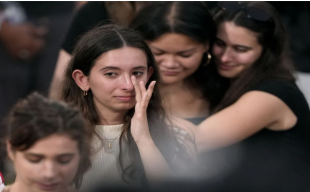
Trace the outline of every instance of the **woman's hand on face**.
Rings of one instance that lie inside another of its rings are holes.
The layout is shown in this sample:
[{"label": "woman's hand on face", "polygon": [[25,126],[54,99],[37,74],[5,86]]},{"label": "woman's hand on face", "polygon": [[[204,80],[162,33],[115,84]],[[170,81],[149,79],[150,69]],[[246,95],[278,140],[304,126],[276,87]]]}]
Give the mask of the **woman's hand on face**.
[{"label": "woman's hand on face", "polygon": [[134,139],[137,144],[150,141],[152,140],[149,130],[147,116],[147,108],[154,89],[155,83],[157,82],[153,81],[151,82],[147,90],[146,89],[143,81],[137,82],[136,77],[132,75],[131,80],[135,89],[135,96],[136,100],[135,111],[134,115],[131,121],[131,133]]}]

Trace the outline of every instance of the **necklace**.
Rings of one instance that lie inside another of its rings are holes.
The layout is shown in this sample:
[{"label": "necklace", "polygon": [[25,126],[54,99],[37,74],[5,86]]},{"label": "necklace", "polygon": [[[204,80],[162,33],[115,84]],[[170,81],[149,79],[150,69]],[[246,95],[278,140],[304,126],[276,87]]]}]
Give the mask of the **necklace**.
[{"label": "necklace", "polygon": [[112,144],[115,140],[120,138],[120,135],[119,135],[113,139],[106,139],[105,137],[104,141],[105,140],[107,144],[104,148],[104,151],[107,153],[112,153],[113,152],[113,148]]}]

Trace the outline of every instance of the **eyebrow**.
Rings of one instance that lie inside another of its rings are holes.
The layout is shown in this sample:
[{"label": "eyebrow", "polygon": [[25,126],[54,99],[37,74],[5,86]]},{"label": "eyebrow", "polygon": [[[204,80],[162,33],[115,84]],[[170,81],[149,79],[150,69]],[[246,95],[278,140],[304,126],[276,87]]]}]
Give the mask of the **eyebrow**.
[{"label": "eyebrow", "polygon": [[[244,46],[246,45],[233,44],[234,47],[240,47],[248,49],[252,49],[252,47]],[[224,43],[225,44],[226,44],[223,40],[218,37],[216,37],[216,40],[218,40]]]},{"label": "eyebrow", "polygon": [[[189,49],[177,52],[175,53],[179,54],[182,54],[183,53],[192,51],[196,49],[196,47],[192,48],[189,48]],[[151,47],[158,50],[164,52],[168,52],[166,51],[151,45],[149,46]]]},{"label": "eyebrow", "polygon": [[[105,67],[104,67],[100,70],[122,70],[120,68],[113,66],[107,66]],[[134,70],[139,69],[145,69],[148,67],[142,66],[138,66],[133,68]]]}]

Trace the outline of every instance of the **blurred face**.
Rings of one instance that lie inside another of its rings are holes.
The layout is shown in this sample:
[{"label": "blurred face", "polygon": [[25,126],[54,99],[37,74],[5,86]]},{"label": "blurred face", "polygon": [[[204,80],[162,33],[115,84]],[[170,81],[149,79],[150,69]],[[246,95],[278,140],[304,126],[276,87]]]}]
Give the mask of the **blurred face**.
[{"label": "blurred face", "polygon": [[258,42],[256,33],[247,29],[243,27],[236,26],[233,22],[222,22],[218,27],[217,38],[214,44],[213,49],[214,60],[217,65],[217,67],[219,74],[227,78],[234,78],[238,77],[240,73],[252,65],[260,56],[262,52],[263,48]]},{"label": "blurred face", "polygon": [[107,111],[120,112],[126,111],[133,107],[136,103],[135,98],[135,93],[133,85],[131,81],[131,76],[135,76],[138,82],[143,81],[145,85],[152,72],[152,68],[148,69],[147,62],[147,58],[145,53],[141,50],[137,48],[127,47],[123,47],[123,48],[112,50],[100,56],[91,70],[90,74],[88,77],[88,87],[92,90],[94,97],[94,101],[96,105],[100,111]]},{"label": "blurred face", "polygon": [[160,70],[161,78],[162,76],[164,84],[173,84],[183,82],[185,78],[186,78],[195,72],[201,63],[202,58],[204,53],[208,51],[208,46],[200,43],[198,43],[191,38],[187,36],[181,34],[173,33],[168,33],[161,36],[154,41],[148,43],[154,55]]},{"label": "blurred face", "polygon": [[13,151],[8,147],[9,154],[14,164],[17,176],[16,182],[24,184],[21,186],[29,188],[24,191],[40,192],[46,191],[57,192],[61,192],[66,191],[66,189],[72,182],[76,174],[79,165],[80,155],[78,148],[78,143],[67,136],[63,135],[56,135],[56,134],[39,140],[29,149],[25,151]]}]

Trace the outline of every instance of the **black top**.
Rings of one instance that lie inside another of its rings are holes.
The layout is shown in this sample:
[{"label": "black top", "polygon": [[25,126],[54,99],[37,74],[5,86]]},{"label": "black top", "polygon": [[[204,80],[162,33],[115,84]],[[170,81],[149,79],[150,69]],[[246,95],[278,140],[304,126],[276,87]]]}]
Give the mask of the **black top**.
[{"label": "black top", "polygon": [[269,93],[281,99],[293,112],[297,117],[297,122],[295,126],[286,131],[273,131],[264,129],[243,141],[228,147],[206,153],[202,155],[202,161],[208,168],[210,172],[217,173],[216,178],[223,191],[227,190],[246,191],[306,191],[310,190],[310,114],[308,105],[303,95],[294,82],[283,81],[279,80],[267,80],[250,89]]},{"label": "black top", "polygon": [[203,117],[199,117],[189,118],[183,118],[186,120],[196,125],[198,125],[203,121],[209,117],[207,116]]},{"label": "black top", "polygon": [[62,48],[70,54],[72,54],[74,46],[76,43],[79,37],[99,24],[103,21],[109,18],[105,6],[104,2],[91,1],[89,2],[83,6],[81,8],[76,14],[72,22],[62,46]]}]

